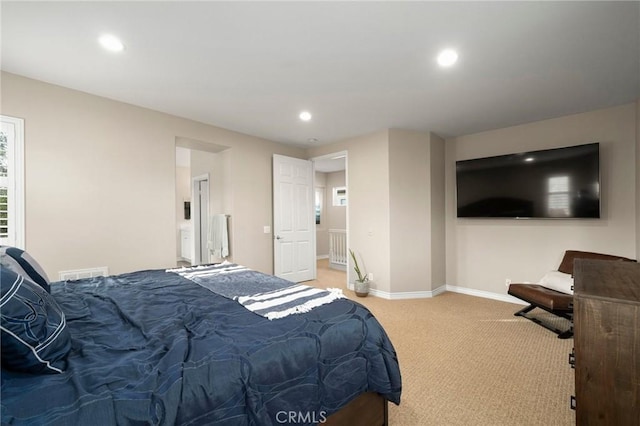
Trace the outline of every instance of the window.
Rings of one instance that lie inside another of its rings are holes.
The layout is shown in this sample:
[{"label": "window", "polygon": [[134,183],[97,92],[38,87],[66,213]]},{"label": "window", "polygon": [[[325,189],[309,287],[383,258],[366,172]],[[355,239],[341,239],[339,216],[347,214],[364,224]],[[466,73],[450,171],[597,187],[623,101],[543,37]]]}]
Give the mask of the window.
[{"label": "window", "polygon": [[570,216],[569,197],[569,176],[559,176],[557,177],[550,177],[548,180],[548,211],[552,217]]},{"label": "window", "polygon": [[325,189],[321,187],[317,187],[315,190],[315,222],[318,226],[321,222],[321,216],[323,200],[323,189]]},{"label": "window", "polygon": [[333,190],[333,205],[336,206],[346,206],[347,204],[347,196],[346,187],[334,187]]},{"label": "window", "polygon": [[6,116],[0,116],[1,125],[0,130],[0,244],[24,248],[24,163],[23,159],[24,141],[24,120]]}]

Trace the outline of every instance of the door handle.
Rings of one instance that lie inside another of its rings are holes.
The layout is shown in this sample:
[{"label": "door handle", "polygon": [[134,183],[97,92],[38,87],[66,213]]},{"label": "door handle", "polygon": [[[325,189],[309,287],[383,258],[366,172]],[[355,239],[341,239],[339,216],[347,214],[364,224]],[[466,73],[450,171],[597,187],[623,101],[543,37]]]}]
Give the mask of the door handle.
[{"label": "door handle", "polygon": [[283,239],[284,238],[278,235],[275,237],[277,240]]}]

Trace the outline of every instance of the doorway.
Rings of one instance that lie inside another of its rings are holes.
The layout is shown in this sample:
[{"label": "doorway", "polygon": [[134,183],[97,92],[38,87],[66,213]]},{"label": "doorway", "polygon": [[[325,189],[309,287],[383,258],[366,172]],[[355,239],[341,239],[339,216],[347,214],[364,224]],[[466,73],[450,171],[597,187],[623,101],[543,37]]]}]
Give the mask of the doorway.
[{"label": "doorway", "polygon": [[[314,165],[315,212],[316,226],[316,248],[318,264],[336,271],[348,272],[349,256],[348,252],[349,238],[348,211],[349,207],[348,194],[348,157],[347,150],[311,158]],[[348,273],[345,273],[344,281],[348,288]]]},{"label": "doorway", "polygon": [[[176,242],[177,265],[182,266],[203,264],[214,260],[208,247],[209,233],[209,221],[214,215],[221,214],[231,215],[231,203],[229,187],[229,177],[231,172],[229,147],[182,137],[176,137]],[[229,227],[229,251],[231,251],[232,229]]]}]

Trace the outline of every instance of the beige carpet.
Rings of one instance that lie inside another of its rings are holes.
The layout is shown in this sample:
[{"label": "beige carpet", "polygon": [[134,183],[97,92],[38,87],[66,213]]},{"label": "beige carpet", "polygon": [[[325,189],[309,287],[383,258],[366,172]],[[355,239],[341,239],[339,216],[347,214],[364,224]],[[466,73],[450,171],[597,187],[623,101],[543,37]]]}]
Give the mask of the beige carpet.
[{"label": "beige carpet", "polygon": [[430,299],[403,300],[389,300],[373,297],[360,298],[346,288],[345,273],[327,268],[327,261],[320,260],[318,270],[318,281],[311,284],[323,287],[342,287],[347,296],[368,307],[378,319],[387,332],[397,351],[403,382],[401,406],[389,405],[389,423],[394,426],[431,425],[575,425],[575,414],[569,407],[570,395],[574,394],[574,371],[568,366],[568,355],[573,345],[573,339],[561,340],[553,333],[525,319],[512,316],[522,306],[513,304],[448,292]]}]

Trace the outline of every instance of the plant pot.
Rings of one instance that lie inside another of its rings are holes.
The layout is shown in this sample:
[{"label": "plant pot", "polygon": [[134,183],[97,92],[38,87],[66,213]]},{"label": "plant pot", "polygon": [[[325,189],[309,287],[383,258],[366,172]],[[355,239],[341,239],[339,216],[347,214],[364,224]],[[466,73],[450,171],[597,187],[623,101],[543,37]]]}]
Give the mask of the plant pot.
[{"label": "plant pot", "polygon": [[356,280],[354,283],[354,290],[356,294],[356,296],[361,297],[365,297],[367,296],[369,292],[370,284],[368,281],[360,281]]}]

